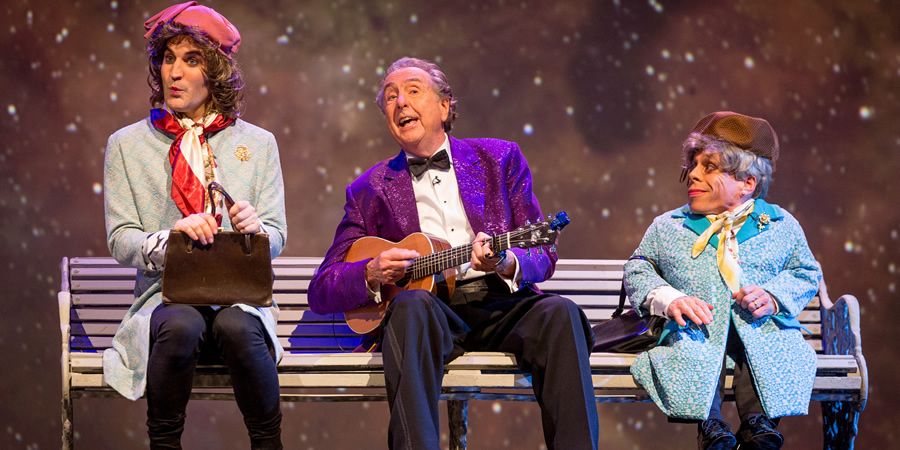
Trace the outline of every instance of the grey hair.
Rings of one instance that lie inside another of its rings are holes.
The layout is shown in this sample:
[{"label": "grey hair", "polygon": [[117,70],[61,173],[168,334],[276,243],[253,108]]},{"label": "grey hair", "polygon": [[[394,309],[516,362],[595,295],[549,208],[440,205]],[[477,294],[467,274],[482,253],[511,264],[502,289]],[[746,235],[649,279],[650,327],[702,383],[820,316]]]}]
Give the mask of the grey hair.
[{"label": "grey hair", "polygon": [[720,168],[737,180],[742,181],[746,180],[751,176],[755,177],[757,182],[752,197],[762,199],[766,197],[769,186],[773,179],[773,171],[771,161],[767,158],[759,156],[754,153],[744,150],[730,142],[716,138],[712,136],[694,132],[683,142],[683,164],[682,168],[689,172],[695,167],[694,159],[698,153],[706,152],[722,154]]},{"label": "grey hair", "polygon": [[395,62],[387,69],[381,82],[380,89],[376,97],[376,103],[381,111],[385,114],[385,102],[384,98],[385,80],[393,72],[407,68],[417,68],[426,72],[429,76],[431,86],[440,101],[447,99],[450,101],[449,112],[447,118],[443,123],[443,127],[445,132],[449,133],[457,116],[456,108],[457,100],[452,94],[452,90],[447,80],[446,76],[437,65],[429,61],[410,57],[403,57]]}]

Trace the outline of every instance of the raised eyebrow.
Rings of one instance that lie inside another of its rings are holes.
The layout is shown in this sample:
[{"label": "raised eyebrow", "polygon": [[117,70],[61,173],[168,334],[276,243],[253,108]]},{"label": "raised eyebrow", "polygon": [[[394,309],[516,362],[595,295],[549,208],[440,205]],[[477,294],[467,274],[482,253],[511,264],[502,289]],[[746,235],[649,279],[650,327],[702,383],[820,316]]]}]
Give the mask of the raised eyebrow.
[{"label": "raised eyebrow", "polygon": [[[194,56],[202,58],[203,56],[202,52],[199,50],[190,50],[184,54],[184,57],[194,57]],[[165,50],[164,54],[170,54],[174,55],[175,53],[172,46],[167,46]]]},{"label": "raised eyebrow", "polygon": [[383,90],[384,96],[386,98],[390,95],[396,94],[395,93],[399,90],[392,84],[385,86]]},{"label": "raised eyebrow", "polygon": [[405,84],[411,84],[420,85],[424,83],[424,80],[418,77],[414,77],[404,80]]},{"label": "raised eyebrow", "polygon": [[[422,84],[423,80],[418,77],[412,77],[405,79],[401,80],[400,84],[407,85],[405,84],[415,83]],[[392,81],[384,85],[384,90],[386,91],[389,89],[399,89],[397,82]]]}]

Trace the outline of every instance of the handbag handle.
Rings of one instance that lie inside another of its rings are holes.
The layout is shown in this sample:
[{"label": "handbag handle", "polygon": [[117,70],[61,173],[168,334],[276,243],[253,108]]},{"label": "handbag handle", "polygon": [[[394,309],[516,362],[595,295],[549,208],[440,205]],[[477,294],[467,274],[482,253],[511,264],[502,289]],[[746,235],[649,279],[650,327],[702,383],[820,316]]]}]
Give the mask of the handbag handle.
[{"label": "handbag handle", "polygon": [[[211,213],[215,218],[216,210],[216,203],[214,200],[213,192],[217,191],[221,193],[225,201],[226,211],[232,207],[236,203],[220,183],[214,181],[209,183],[207,187],[211,205]],[[244,250],[247,255],[252,254],[251,235],[249,234],[244,234]],[[232,222],[232,228],[235,228],[234,223]]]},{"label": "handbag handle", "polygon": [[[618,317],[620,315],[624,312],[624,307],[626,295],[624,280],[624,273],[620,290],[619,303],[617,309],[613,313],[611,317],[612,318]],[[658,266],[655,262],[643,256],[636,255],[629,258],[628,257],[628,261],[638,259],[643,260],[651,264],[658,275],[662,276],[661,271]]]},{"label": "handbag handle", "polygon": [[214,181],[209,183],[207,187],[209,196],[211,203],[211,213],[215,218],[216,212],[216,202],[212,200],[214,199],[213,192],[216,191],[220,192],[224,198],[226,205],[226,211],[232,207],[235,203],[231,196],[227,192],[221,184]]}]

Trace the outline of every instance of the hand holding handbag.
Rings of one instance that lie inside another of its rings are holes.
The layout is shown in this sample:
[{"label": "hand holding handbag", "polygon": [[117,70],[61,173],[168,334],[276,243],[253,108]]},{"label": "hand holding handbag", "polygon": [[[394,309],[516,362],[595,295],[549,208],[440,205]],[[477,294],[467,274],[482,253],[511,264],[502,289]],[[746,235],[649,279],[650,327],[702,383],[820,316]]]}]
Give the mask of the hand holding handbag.
[{"label": "hand holding handbag", "polygon": [[[187,234],[174,230],[170,232],[165,257],[162,281],[162,295],[164,304],[177,303],[195,305],[213,305],[228,306],[238,303],[259,307],[269,307],[272,303],[273,276],[268,235],[264,233],[245,234],[219,230],[211,244],[205,245],[191,239]],[[233,200],[219,183],[211,182],[208,187],[210,199],[214,198],[213,191],[219,191],[223,196],[228,207],[234,204]],[[211,212],[215,217],[215,201]]]},{"label": "hand holding handbag", "polygon": [[[656,345],[664,329],[668,319],[664,317],[654,315],[640,316],[632,309],[623,313],[626,295],[623,275],[623,280],[620,292],[618,308],[614,311],[610,319],[592,327],[595,337],[595,343],[592,352],[638,353],[648,350]],[[645,260],[650,263],[657,273],[661,275],[660,269],[654,262],[642,256],[633,256],[628,260],[637,259]]]}]

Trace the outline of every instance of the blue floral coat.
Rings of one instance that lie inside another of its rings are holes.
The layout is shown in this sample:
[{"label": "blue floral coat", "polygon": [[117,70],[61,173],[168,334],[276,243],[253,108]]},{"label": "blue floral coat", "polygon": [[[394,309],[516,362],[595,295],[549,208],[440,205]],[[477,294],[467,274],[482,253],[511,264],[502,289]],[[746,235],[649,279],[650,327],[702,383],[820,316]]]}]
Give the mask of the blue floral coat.
[{"label": "blue floral coat", "polygon": [[764,409],[770,417],[806,414],[816,372],[816,355],[800,333],[802,327],[796,318],[816,293],[822,277],[821,272],[809,248],[803,231],[796,219],[781,208],[757,199],[750,217],[737,234],[744,285],[757,285],[769,292],[778,303],[779,314],[757,320],[734,301],[716,266],[717,237],[713,237],[704,251],[695,259],[691,258],[691,248],[696,239],[711,224],[704,216],[692,214],[687,206],[665,213],[654,220],[635,253],[657,262],[662,274],[661,278],[646,261],[632,260],[625,264],[625,286],[634,308],[641,314],[649,314],[641,305],[653,289],[666,284],[714,305],[713,320],[709,325],[681,327],[674,321],[669,321],[660,345],[638,356],[631,369],[633,375],[664,413],[673,418],[705,420],[708,416],[722,367],[729,324],[733,322],[746,351],[749,366]]}]

